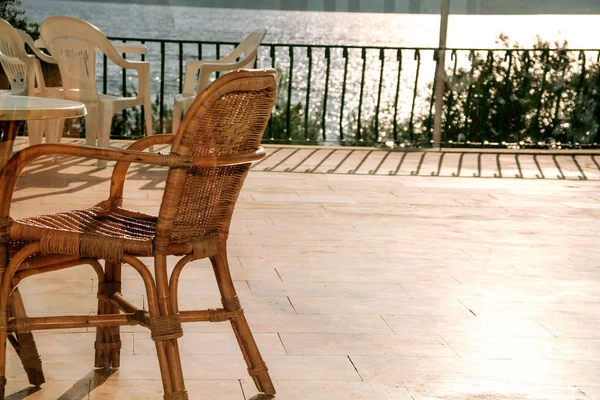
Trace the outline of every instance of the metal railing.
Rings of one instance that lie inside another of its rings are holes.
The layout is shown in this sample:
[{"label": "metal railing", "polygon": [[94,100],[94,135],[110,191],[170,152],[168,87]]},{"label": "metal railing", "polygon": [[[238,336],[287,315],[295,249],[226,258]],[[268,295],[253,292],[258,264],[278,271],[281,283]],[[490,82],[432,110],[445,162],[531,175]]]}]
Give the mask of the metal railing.
[{"label": "metal railing", "polygon": [[[264,139],[266,143],[329,144],[389,147],[429,147],[432,141],[435,82],[438,48],[409,48],[283,44],[263,44],[259,50],[256,67],[276,67],[280,77],[277,101]],[[552,49],[539,47],[530,49],[447,49],[447,79],[444,92],[444,108],[442,124],[442,144],[446,147],[573,148],[597,147],[600,128],[600,49]],[[112,37],[115,41],[145,43],[149,53],[141,58],[150,62],[153,77],[152,92],[155,96],[155,130],[162,133],[169,130],[173,96],[181,92],[186,60],[194,59],[216,59],[230,52],[237,43],[147,39]],[[127,72],[107,63],[105,58],[99,76],[105,93],[124,93],[137,90]],[[144,131],[133,120],[124,136],[132,138]]]}]

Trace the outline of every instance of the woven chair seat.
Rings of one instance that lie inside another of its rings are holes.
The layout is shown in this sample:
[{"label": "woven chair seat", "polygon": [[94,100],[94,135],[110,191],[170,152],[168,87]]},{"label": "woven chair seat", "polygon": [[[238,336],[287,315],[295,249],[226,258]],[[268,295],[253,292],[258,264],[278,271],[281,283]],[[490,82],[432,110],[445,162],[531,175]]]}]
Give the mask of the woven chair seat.
[{"label": "woven chair seat", "polygon": [[121,208],[111,208],[109,202],[103,202],[91,208],[25,218],[12,221],[10,228],[11,248],[20,247],[23,243],[39,241],[41,253],[63,254],[102,258],[110,260],[119,260],[124,253],[142,256],[151,256],[153,249],[153,240],[155,236],[157,217]]}]

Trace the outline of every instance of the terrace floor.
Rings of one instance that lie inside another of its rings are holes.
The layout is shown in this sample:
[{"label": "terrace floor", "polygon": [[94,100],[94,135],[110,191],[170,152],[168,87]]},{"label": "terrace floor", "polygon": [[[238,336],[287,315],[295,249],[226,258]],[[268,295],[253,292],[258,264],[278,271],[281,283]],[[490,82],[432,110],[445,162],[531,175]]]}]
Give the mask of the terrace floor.
[{"label": "terrace floor", "polygon": [[[535,179],[464,178],[373,174],[323,173],[295,173],[264,170],[265,164],[251,171],[235,212],[229,249],[233,275],[252,328],[275,381],[279,399],[450,399],[555,400],[600,398],[600,181],[572,179],[536,179],[537,166],[523,166],[523,173]],[[37,392],[29,387],[14,351],[9,350],[8,399],[162,399],[160,377],[150,334],[143,328],[124,327],[121,369],[110,374],[93,371],[93,330],[45,331],[36,334],[48,382]],[[228,324],[196,323],[185,325],[181,348],[190,399],[244,400],[256,394]],[[45,159],[27,168],[15,196],[12,213],[17,217],[92,205],[106,198],[110,169],[98,170],[94,161],[60,158],[56,164]],[[30,315],[96,312],[96,279],[91,269],[80,267],[27,280],[20,286]],[[164,185],[165,169],[134,166],[129,176],[125,206],[156,213]],[[183,306],[219,306],[219,300],[209,264],[202,260],[184,269],[180,302]],[[124,267],[124,294],[143,305],[143,288],[133,269]]]}]

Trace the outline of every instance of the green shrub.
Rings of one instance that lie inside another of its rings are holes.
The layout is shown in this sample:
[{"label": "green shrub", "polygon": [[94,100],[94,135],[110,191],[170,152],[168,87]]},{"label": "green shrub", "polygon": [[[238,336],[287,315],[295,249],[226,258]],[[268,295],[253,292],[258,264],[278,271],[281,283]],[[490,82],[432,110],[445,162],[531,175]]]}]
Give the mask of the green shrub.
[{"label": "green shrub", "polygon": [[[518,44],[510,45],[508,38],[502,35],[500,41],[507,50],[505,54],[501,52],[471,53],[471,68],[460,68],[453,75],[451,70],[444,92],[443,141],[464,142],[478,142],[484,144],[508,144],[553,146],[559,143],[572,145],[593,143],[597,137],[600,125],[598,82],[600,77],[598,63],[582,70],[584,53],[575,53],[567,49],[567,43],[549,43],[538,39],[533,51],[522,51]],[[424,120],[428,116],[420,115],[419,119]]]},{"label": "green shrub", "polygon": [[10,23],[15,28],[27,31],[36,40],[39,36],[39,26],[40,25],[28,22],[25,16],[25,11],[20,8],[22,3],[21,0],[0,0],[0,17]]}]

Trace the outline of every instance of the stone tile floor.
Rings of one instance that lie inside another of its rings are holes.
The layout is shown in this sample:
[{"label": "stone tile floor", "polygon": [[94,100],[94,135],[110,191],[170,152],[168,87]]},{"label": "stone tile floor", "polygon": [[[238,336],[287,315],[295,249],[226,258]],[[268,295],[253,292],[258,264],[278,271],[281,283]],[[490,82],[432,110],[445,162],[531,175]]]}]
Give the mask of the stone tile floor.
[{"label": "stone tile floor", "polygon": [[[600,182],[591,180],[510,179],[336,174],[297,174],[254,169],[249,176],[235,212],[230,241],[230,262],[243,305],[278,390],[278,399],[466,399],[533,400],[600,399]],[[45,331],[36,334],[48,381],[39,391],[29,388],[14,352],[9,350],[8,399],[162,399],[160,377],[151,339],[144,328],[123,327],[122,369],[108,373],[93,370],[93,330]],[[256,394],[228,324],[195,323],[184,326],[185,334],[180,343],[190,399],[243,400]],[[11,212],[16,217],[89,206],[106,198],[110,168],[98,171],[95,162],[61,158],[55,164],[46,159],[29,166],[19,184]],[[95,275],[84,266],[25,280],[20,286],[30,315],[73,313],[84,314],[96,312]],[[146,212],[157,212],[164,184],[165,169],[134,166],[129,176],[125,205]],[[182,307],[218,306],[217,290],[208,263],[204,261],[186,267],[180,292]],[[143,305],[144,290],[133,269],[124,267],[124,294]],[[524,174],[539,173],[525,167]]]}]

